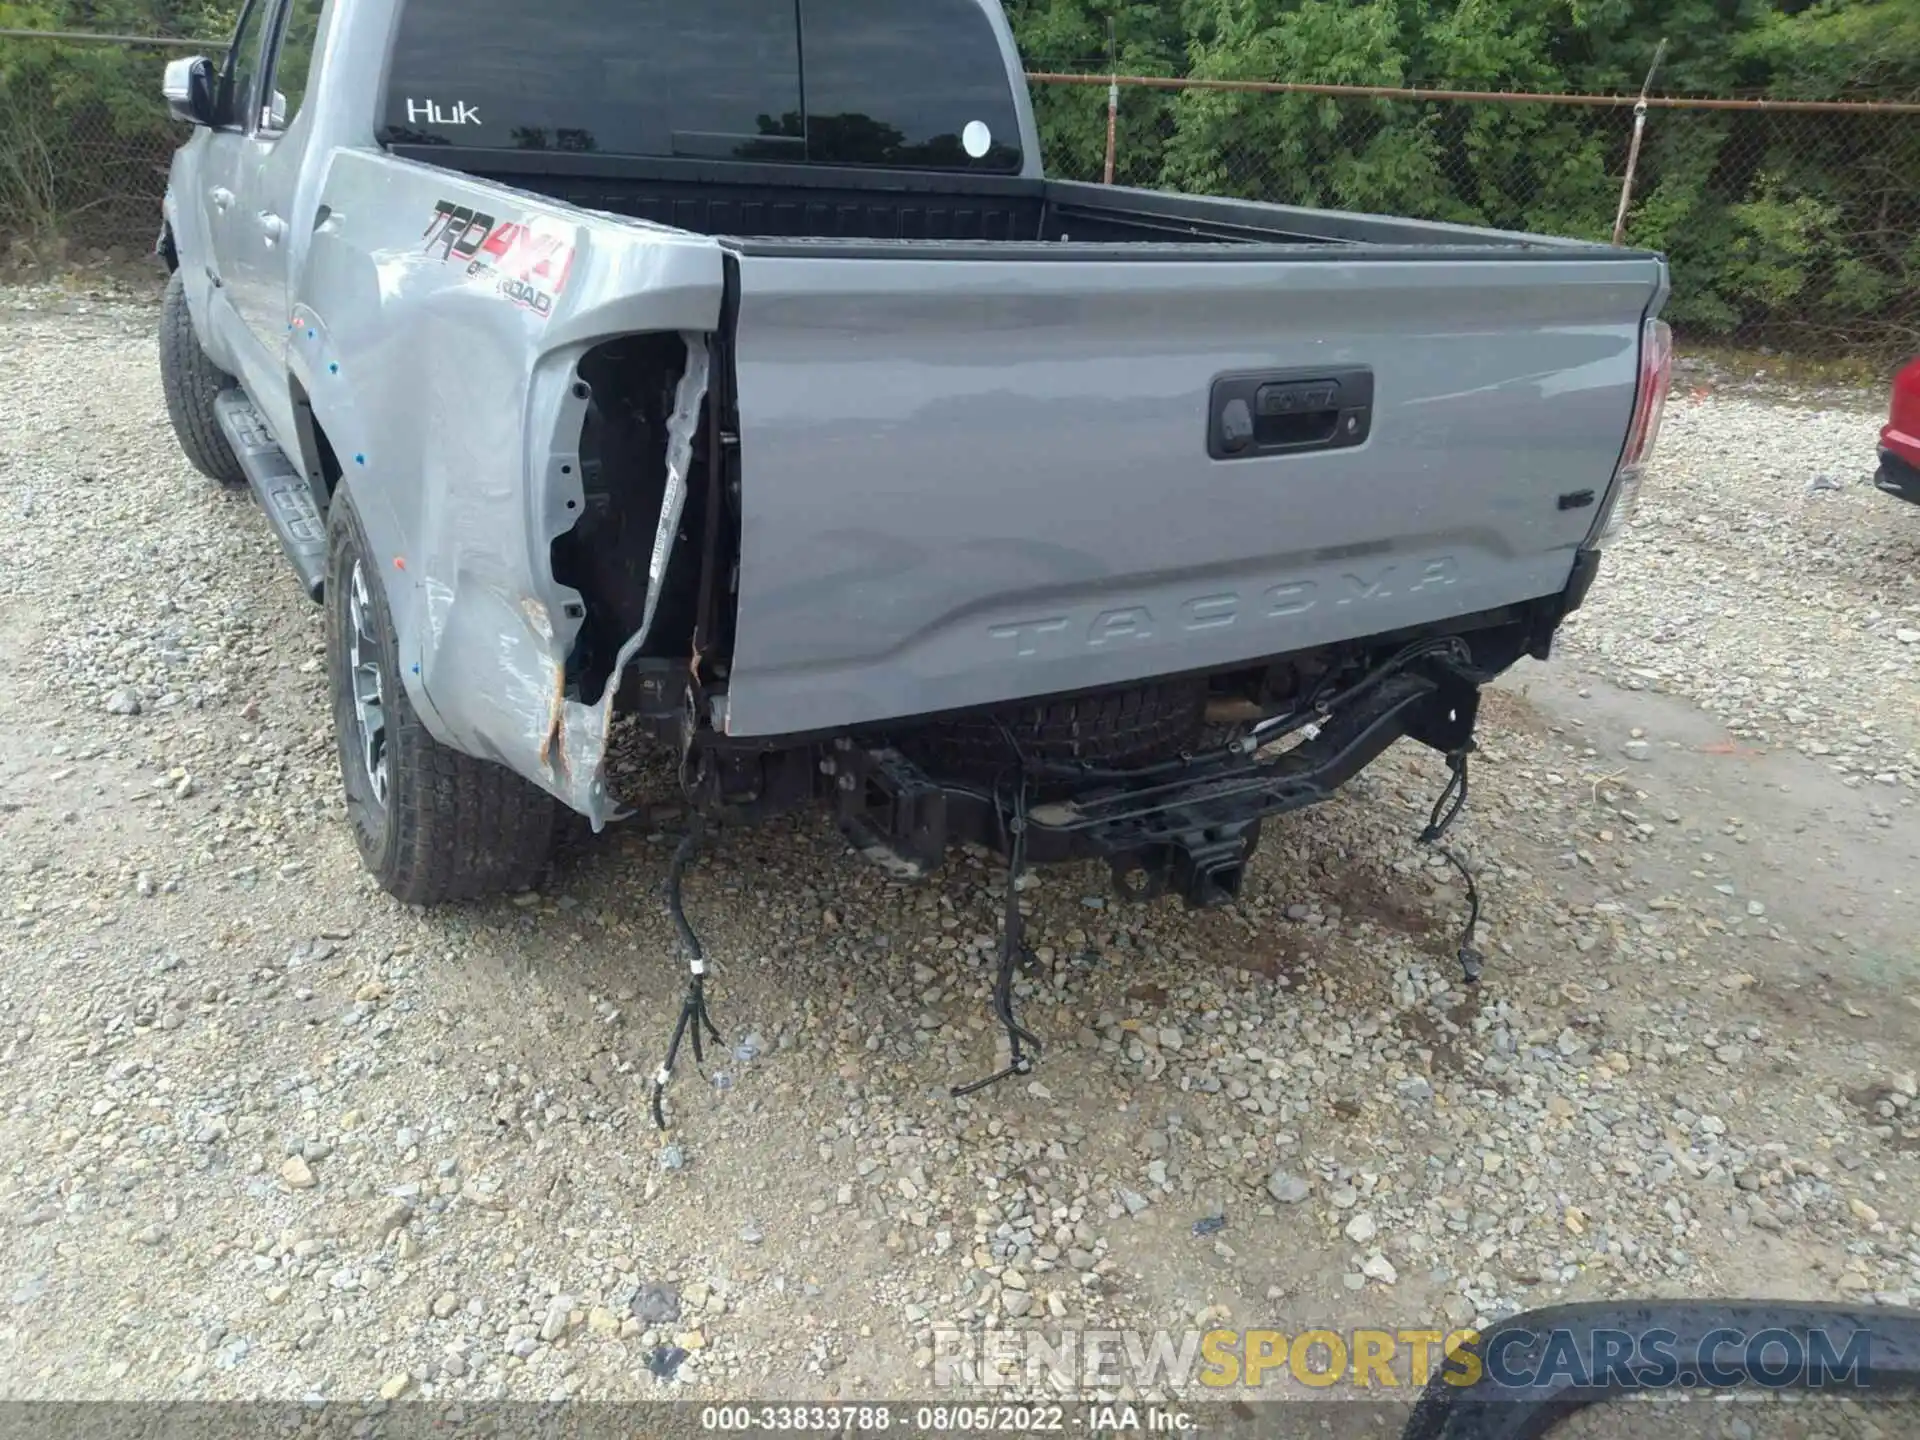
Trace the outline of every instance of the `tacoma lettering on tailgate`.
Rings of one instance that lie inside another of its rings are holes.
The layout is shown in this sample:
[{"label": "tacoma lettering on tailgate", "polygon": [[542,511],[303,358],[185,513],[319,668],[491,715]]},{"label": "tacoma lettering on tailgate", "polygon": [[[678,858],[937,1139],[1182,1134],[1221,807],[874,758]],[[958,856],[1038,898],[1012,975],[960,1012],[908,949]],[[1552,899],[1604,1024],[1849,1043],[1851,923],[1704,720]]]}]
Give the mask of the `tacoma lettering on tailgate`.
[{"label": "tacoma lettering on tailgate", "polygon": [[[1277,583],[1258,592],[1250,605],[1239,592],[1219,592],[1187,600],[1176,605],[1169,623],[1175,632],[1197,632],[1235,625],[1245,611],[1255,620],[1294,618],[1325,605],[1347,607],[1458,584],[1458,561],[1445,556],[1421,562],[1416,569],[1390,564],[1372,572],[1344,571],[1331,584],[1310,580]],[[993,625],[987,633],[994,640],[1008,643],[1013,654],[1024,659],[1074,642],[1053,637],[1078,637],[1082,646],[1096,651],[1127,643],[1152,639],[1159,627],[1152,609],[1142,604],[1105,609],[1084,620],[1071,615],[1054,615]]]}]

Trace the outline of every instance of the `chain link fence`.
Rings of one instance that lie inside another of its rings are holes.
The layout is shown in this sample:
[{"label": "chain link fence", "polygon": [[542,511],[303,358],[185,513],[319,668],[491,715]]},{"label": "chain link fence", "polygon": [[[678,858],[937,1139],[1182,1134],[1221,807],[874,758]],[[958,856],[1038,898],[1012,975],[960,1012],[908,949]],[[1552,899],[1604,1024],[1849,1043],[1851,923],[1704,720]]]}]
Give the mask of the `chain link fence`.
[{"label": "chain link fence", "polygon": [[107,36],[0,30],[0,258],[13,266],[126,259],[150,249],[158,232],[169,161],[185,132],[166,115],[159,91],[165,63],[180,54],[224,52],[224,42],[156,36]]},{"label": "chain link fence", "polygon": [[[1050,171],[1062,177],[1407,216],[1601,240],[1611,239],[1626,182],[1635,121],[1634,97],[1513,95],[1094,75],[1036,62],[1030,78]],[[1649,101],[1624,222],[1624,241],[1665,251],[1673,264],[1674,290],[1668,313],[1685,334],[1791,348],[1896,355],[1920,350],[1920,97],[1905,95],[1844,104],[1662,96]],[[132,258],[152,246],[170,153],[182,136],[158,99],[162,68],[176,54],[221,52],[224,43],[202,37],[98,37],[0,30],[0,258],[17,265]]]},{"label": "chain link fence", "polygon": [[1052,171],[1063,177],[1406,216],[1605,241],[1613,238],[1626,195],[1622,240],[1667,253],[1675,280],[1667,315],[1692,337],[1899,356],[1920,348],[1920,96],[1883,97],[1861,102],[1789,102],[1720,97],[1656,97],[1648,100],[1635,156],[1636,100],[1632,96],[1522,95],[1124,77],[1040,70],[1029,77]]}]

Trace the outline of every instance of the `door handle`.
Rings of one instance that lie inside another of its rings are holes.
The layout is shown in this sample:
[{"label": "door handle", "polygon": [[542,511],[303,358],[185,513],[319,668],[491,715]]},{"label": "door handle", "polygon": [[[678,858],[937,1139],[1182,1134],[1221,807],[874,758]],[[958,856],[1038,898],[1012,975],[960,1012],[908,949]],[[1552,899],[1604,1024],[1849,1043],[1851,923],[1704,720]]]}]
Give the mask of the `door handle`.
[{"label": "door handle", "polygon": [[280,216],[267,212],[260,212],[257,216],[257,222],[268,246],[274,245],[285,234],[285,222]]},{"label": "door handle", "polygon": [[1213,386],[1208,426],[1208,451],[1218,461],[1351,448],[1366,443],[1374,416],[1374,376],[1365,366],[1322,369],[1243,373],[1220,377]]},{"label": "door handle", "polygon": [[234,199],[233,192],[224,187],[215,186],[210,192],[210,197],[214,206],[218,209],[224,211],[230,207]]}]

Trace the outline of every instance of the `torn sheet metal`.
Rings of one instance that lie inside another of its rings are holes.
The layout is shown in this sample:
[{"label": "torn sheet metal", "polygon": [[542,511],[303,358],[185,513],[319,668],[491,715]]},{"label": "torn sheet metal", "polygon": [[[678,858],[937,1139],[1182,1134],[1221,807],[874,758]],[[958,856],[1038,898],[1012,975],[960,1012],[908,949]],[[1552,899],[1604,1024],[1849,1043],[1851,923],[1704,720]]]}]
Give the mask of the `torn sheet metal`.
[{"label": "torn sheet metal", "polygon": [[693,447],[708,386],[710,355],[705,336],[697,333],[682,333],[688,360],[677,386],[666,449],[667,479],[649,567],[649,586],[640,627],[622,646],[599,704],[590,706],[567,700],[556,690],[553,721],[541,752],[556,795],[589,818],[596,832],[626,813],[608,789],[604,772],[615,705],[622,676],[648,640],[688,496]]},{"label": "torn sheet metal", "polygon": [[649,567],[649,585],[640,628],[618,655],[613,679],[615,683],[648,637],[661,595],[671,551],[679,529],[688,493],[688,477],[693,441],[708,383],[709,353],[704,337],[686,336],[687,364],[677,390],[674,412],[669,422],[666,484]]}]

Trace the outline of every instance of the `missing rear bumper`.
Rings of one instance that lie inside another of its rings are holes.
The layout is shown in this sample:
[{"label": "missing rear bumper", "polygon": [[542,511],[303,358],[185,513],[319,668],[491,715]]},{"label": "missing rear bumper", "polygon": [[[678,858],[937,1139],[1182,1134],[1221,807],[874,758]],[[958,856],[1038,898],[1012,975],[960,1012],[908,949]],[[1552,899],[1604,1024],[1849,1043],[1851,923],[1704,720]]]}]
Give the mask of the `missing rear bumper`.
[{"label": "missing rear bumper", "polygon": [[[1128,773],[1088,772],[1078,778],[1056,775],[1056,792],[1027,809],[1025,855],[1035,863],[1095,858],[1108,860],[1121,896],[1148,901],[1172,890],[1195,909],[1225,904],[1237,898],[1264,820],[1324,801],[1403,736],[1449,754],[1470,746],[1478,711],[1479,679],[1451,662],[1437,660],[1404,669],[1376,672],[1347,703],[1291,728],[1300,743],[1246,754],[1233,745]],[[950,843],[970,841],[1007,854],[1012,790],[944,780],[891,747],[866,748],[842,737],[820,761],[838,823],[855,847],[901,878],[919,878],[939,866]]]}]

